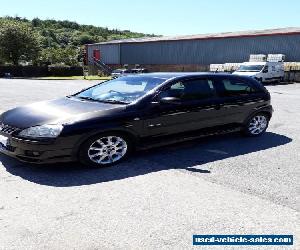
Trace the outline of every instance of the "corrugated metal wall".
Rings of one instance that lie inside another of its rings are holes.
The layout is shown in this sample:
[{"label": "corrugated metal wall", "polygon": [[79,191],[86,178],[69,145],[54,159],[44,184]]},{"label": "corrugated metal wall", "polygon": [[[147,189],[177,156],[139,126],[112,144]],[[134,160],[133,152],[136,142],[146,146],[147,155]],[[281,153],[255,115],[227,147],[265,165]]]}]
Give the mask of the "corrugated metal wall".
[{"label": "corrugated metal wall", "polygon": [[186,40],[137,43],[130,43],[94,45],[89,46],[89,58],[92,59],[92,50],[96,48],[100,49],[103,62],[109,64],[202,64],[206,65],[216,63],[231,63],[248,61],[250,54],[258,54],[281,53],[286,55],[286,61],[300,61],[300,35],[274,35],[270,36],[244,37],[227,38],[200,40]]},{"label": "corrugated metal wall", "polygon": [[285,54],[288,61],[300,61],[300,35],[276,35],[272,36],[250,37],[223,38],[219,39],[177,41],[121,44],[121,63],[124,64],[204,64],[234,62],[239,62],[248,61],[250,54],[255,54],[260,53],[264,54],[273,53],[280,53]]},{"label": "corrugated metal wall", "polygon": [[89,64],[93,64],[93,50],[100,50],[101,61],[107,64],[120,64],[120,44],[96,44],[94,45],[89,45],[88,48],[88,58]]}]

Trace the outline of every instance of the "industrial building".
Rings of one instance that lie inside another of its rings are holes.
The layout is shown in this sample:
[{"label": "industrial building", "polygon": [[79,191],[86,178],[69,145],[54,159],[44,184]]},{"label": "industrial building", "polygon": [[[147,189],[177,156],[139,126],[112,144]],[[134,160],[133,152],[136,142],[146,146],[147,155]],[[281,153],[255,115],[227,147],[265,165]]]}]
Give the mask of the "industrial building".
[{"label": "industrial building", "polygon": [[87,57],[88,65],[92,68],[95,63],[95,58],[105,64],[113,68],[117,68],[128,64],[130,68],[137,64],[147,68],[151,71],[201,71],[208,70],[210,64],[236,63],[240,63],[248,60],[250,54],[285,54],[287,62],[300,62],[300,28],[286,28],[262,30],[198,35],[181,36],[171,37],[158,37],[118,40],[86,45]]}]

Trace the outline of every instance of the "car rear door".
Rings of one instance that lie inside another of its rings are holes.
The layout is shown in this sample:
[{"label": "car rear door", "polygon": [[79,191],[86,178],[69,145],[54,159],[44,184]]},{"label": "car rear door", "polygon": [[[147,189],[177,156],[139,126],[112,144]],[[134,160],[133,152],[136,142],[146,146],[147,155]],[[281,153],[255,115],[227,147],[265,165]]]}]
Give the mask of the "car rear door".
[{"label": "car rear door", "polygon": [[255,87],[251,82],[245,79],[236,77],[225,77],[221,76],[216,78],[214,84],[218,97],[216,102],[219,107],[220,112],[218,113],[219,119],[224,125],[229,124],[239,124],[245,121],[248,116],[252,112],[258,107],[264,103],[264,98],[265,94],[260,90]]},{"label": "car rear door", "polygon": [[[154,101],[158,104],[153,106],[150,105],[143,118],[144,122],[144,136],[154,136],[172,134],[190,131],[213,126],[216,124],[216,114],[218,111],[216,108],[215,98],[216,98],[213,85],[212,80],[208,78],[195,78],[191,79],[177,81],[170,84],[157,94],[153,101]],[[175,97],[180,98],[179,102],[175,104],[160,103],[159,100],[164,97]]]}]

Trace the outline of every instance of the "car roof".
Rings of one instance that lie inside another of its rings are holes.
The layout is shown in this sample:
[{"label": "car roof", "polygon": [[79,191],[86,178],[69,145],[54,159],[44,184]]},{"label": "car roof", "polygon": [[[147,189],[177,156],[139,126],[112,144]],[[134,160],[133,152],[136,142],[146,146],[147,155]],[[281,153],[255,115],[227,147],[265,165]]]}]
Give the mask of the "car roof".
[{"label": "car roof", "polygon": [[154,78],[158,78],[164,80],[164,82],[171,80],[184,80],[181,78],[194,77],[198,77],[219,78],[223,78],[242,79],[253,82],[252,78],[248,76],[237,75],[229,73],[225,73],[217,72],[216,73],[212,72],[158,72],[154,73],[145,73],[129,74],[122,77],[141,77]]},{"label": "car roof", "polygon": [[134,75],[136,76],[141,76],[159,78],[166,79],[181,78],[179,77],[200,76],[210,77],[217,76],[232,76],[232,74],[226,73],[222,73],[204,72],[158,72],[154,73],[138,74]]}]

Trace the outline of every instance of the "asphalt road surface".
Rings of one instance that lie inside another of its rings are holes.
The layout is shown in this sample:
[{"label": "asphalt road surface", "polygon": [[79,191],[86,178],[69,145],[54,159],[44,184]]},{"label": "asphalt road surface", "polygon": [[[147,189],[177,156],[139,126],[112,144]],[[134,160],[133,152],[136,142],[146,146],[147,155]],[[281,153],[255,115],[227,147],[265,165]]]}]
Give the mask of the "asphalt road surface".
[{"label": "asphalt road surface", "polygon": [[[137,153],[125,162],[112,168],[87,170],[76,163],[47,166],[37,166],[25,165],[0,154],[0,249],[177,249],[297,249],[299,236],[299,199],[300,133],[300,83],[287,85],[268,86],[275,111],[267,133],[261,138],[244,138],[237,134],[206,138],[190,142]],[[0,78],[0,112],[21,105],[37,101],[63,96],[87,87],[96,82],[73,81],[5,80]],[[294,234],[294,246],[278,247],[192,247],[192,234]]]}]

